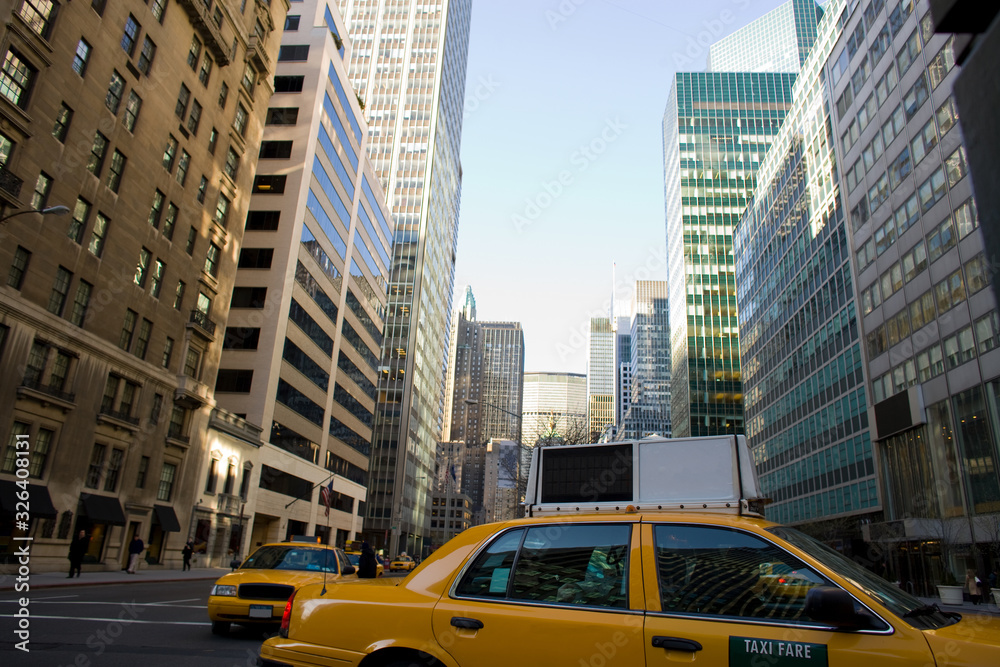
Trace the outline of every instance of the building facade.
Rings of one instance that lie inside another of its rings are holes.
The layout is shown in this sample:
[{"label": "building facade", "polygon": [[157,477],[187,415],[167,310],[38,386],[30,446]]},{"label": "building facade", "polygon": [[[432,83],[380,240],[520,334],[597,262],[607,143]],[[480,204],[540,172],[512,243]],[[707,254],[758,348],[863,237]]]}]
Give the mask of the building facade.
[{"label": "building facade", "polygon": [[521,441],[525,446],[532,447],[542,444],[561,444],[567,442],[579,443],[591,437],[587,417],[587,376],[583,374],[547,372],[524,373],[522,414],[523,422]]},{"label": "building facade", "polygon": [[471,0],[397,1],[384,0],[340,0],[341,10],[355,46],[349,72],[370,124],[369,151],[397,224],[390,277],[387,318],[374,431],[366,521],[366,536],[375,547],[420,554],[429,535],[431,488],[437,444],[442,430],[443,396],[461,185],[460,148]]},{"label": "building facade", "polygon": [[707,71],[724,72],[798,72],[816,39],[818,22],[824,11],[814,0],[790,0],[765,15],[751,22],[710,46],[707,62]]},{"label": "building facade", "polygon": [[[91,537],[85,567],[118,570],[128,557],[127,545],[135,535],[147,542],[146,563],[178,564],[211,449],[207,435],[214,413],[213,395],[233,281],[271,87],[270,79],[288,3],[176,2],[53,3],[22,1],[0,3],[5,26],[0,43],[4,56],[0,102],[0,235],[0,263],[8,275],[0,290],[0,485],[10,485],[15,478],[18,441],[28,442],[34,516],[33,569],[63,569],[69,540],[81,529]],[[226,450],[239,475],[257,448],[252,445]],[[33,212],[69,208],[66,219]],[[14,524],[9,522],[0,531],[7,550]]]},{"label": "building facade", "polygon": [[631,335],[631,320],[629,316],[617,315],[615,319],[615,357],[614,366],[616,375],[615,382],[615,424],[621,424],[629,407],[631,399],[631,380],[632,376],[631,357],[632,340]]},{"label": "building facade", "polygon": [[612,330],[610,317],[599,317],[590,319],[588,343],[587,392],[588,402],[588,416],[591,441],[596,442],[607,425],[614,423],[615,413],[615,406],[614,402],[616,378],[615,367],[615,335]]},{"label": "building facade", "polygon": [[[260,479],[253,515],[246,518],[253,544],[287,539],[291,535],[316,535],[341,546],[359,536],[366,495],[394,223],[378,178],[367,155],[368,129],[346,70],[352,47],[335,3],[322,0],[297,1],[287,19],[275,71],[275,93],[270,100],[236,278],[215,393],[220,405],[264,429]],[[320,487],[332,488],[331,511],[320,503]]]},{"label": "building facade", "polygon": [[615,436],[616,440],[638,439],[653,435],[671,437],[670,410],[670,377],[672,361],[670,339],[668,286],[666,281],[637,281],[633,295],[630,340],[631,395],[629,404]]}]

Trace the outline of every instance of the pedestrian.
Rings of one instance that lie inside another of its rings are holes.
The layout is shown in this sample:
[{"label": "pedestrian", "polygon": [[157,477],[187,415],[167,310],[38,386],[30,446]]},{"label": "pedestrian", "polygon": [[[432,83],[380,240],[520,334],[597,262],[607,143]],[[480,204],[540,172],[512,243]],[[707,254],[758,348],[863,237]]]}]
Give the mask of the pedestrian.
[{"label": "pedestrian", "polygon": [[978,605],[981,597],[981,581],[973,569],[968,569],[965,583],[965,587],[969,594],[974,605]]},{"label": "pedestrian", "polygon": [[193,544],[190,539],[185,545],[182,551],[183,562],[182,571],[191,569],[191,560],[193,553]]},{"label": "pedestrian", "polygon": [[371,546],[365,541],[362,545],[361,553],[359,559],[358,578],[376,578],[377,574],[377,565],[376,556]]},{"label": "pedestrian", "polygon": [[69,574],[67,578],[72,578],[76,571],[76,577],[80,577],[81,571],[82,561],[88,550],[89,544],[89,538],[84,530],[80,530],[78,535],[71,543],[68,556],[70,564]]},{"label": "pedestrian", "polygon": [[129,546],[129,552],[130,556],[127,571],[130,574],[135,574],[138,567],[141,554],[145,547],[145,546],[141,538],[136,534]]}]

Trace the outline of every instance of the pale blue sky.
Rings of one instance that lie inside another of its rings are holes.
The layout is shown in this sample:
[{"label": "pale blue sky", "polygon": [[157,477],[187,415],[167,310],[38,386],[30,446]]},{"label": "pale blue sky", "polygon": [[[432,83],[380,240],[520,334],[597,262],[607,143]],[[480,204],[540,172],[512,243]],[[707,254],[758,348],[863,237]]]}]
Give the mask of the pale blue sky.
[{"label": "pale blue sky", "polygon": [[674,72],[704,70],[708,45],[782,4],[785,0],[561,0],[474,0],[470,41],[462,149],[463,185],[455,285],[456,292],[471,284],[480,321],[521,321],[525,338],[525,371],[586,372],[586,336],[591,316],[607,313],[612,291],[612,265],[616,262],[616,298],[628,302],[635,279],[666,279],[661,122]]}]

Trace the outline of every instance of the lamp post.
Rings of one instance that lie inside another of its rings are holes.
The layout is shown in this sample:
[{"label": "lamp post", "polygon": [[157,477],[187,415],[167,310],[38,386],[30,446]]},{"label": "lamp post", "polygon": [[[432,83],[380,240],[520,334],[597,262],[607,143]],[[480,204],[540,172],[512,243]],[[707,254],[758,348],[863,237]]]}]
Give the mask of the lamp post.
[{"label": "lamp post", "polygon": [[0,224],[5,222],[14,217],[31,213],[39,213],[43,215],[64,215],[70,212],[70,210],[67,206],[60,205],[50,207],[21,211],[13,213],[0,217]]}]

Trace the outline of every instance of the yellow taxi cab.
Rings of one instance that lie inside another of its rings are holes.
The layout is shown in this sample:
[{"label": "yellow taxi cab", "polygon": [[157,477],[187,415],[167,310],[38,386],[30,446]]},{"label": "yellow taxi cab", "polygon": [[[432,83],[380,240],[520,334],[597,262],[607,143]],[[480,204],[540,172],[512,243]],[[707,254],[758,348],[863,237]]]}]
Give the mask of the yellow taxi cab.
[{"label": "yellow taxi cab", "polygon": [[[482,667],[517,664],[598,667],[677,664],[855,667],[876,662],[882,667],[941,665],[1000,665],[1000,620],[984,615],[959,614],[927,605],[804,533],[763,519],[756,476],[742,435],[709,438],[653,439],[596,445],[544,448],[535,450],[525,502],[528,518],[470,528],[433,553],[405,579],[385,579],[330,588],[312,585],[299,589],[286,603],[279,635],[263,642],[259,663],[264,667],[343,665]],[[763,595],[764,586],[794,572],[793,595]]]},{"label": "yellow taxi cab", "polygon": [[337,583],[357,577],[355,568],[341,549],[309,541],[264,544],[254,551],[234,572],[224,575],[213,584],[208,602],[208,614],[212,623],[212,634],[226,635],[232,623],[244,625],[275,625],[280,622],[287,601],[294,591],[304,585],[315,583]]},{"label": "yellow taxi cab", "polygon": [[405,554],[401,554],[391,561],[389,567],[390,571],[404,571],[409,572],[416,568],[416,563],[413,558]]}]

